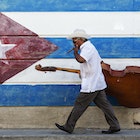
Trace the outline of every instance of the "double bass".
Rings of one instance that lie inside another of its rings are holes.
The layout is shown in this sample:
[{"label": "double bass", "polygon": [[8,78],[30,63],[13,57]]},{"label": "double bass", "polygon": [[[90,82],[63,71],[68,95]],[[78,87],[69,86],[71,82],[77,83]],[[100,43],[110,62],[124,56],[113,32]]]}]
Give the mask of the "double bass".
[{"label": "double bass", "polygon": [[[120,105],[130,108],[139,108],[140,106],[140,67],[136,66],[128,66],[123,70],[112,70],[109,64],[103,62],[101,63],[103,74],[104,74],[107,85],[107,90],[106,88],[107,94],[108,94],[115,97],[118,101]],[[65,68],[48,66],[44,67],[43,67],[39,64],[40,65],[36,65],[35,68],[37,70],[46,72],[47,71],[53,71],[55,72],[57,70],[69,72],[71,72],[75,73],[80,74],[80,70],[76,69]]]}]

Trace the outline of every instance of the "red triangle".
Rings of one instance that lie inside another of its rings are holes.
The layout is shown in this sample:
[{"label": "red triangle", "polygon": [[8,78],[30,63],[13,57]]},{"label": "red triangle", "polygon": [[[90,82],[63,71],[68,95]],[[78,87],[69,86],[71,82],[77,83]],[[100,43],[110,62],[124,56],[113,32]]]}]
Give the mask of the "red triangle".
[{"label": "red triangle", "polygon": [[20,72],[39,60],[45,57],[53,52],[59,48],[54,44],[44,39],[39,37],[38,35],[26,28],[9,18],[1,13],[0,14],[0,28],[0,40],[2,44],[17,44],[13,48],[5,53],[6,57],[6,60],[8,64],[6,64],[3,62],[3,58],[0,58],[0,83],[2,83],[6,80],[10,78],[16,74]]}]

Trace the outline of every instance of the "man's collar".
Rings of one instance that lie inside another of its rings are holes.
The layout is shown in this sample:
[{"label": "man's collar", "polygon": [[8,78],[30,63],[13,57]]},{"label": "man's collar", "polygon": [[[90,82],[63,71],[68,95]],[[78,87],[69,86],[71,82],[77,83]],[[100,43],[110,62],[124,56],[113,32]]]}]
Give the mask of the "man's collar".
[{"label": "man's collar", "polygon": [[82,49],[85,45],[86,44],[90,42],[89,40],[85,42],[80,46],[80,49]]}]

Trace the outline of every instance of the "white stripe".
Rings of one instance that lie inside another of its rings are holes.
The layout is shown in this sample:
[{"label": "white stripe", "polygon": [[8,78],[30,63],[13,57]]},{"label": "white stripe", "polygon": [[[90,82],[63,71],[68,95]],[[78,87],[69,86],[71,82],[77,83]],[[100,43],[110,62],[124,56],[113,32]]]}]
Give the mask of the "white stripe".
[{"label": "white stripe", "polygon": [[[31,66],[25,70],[14,76],[5,82],[4,84],[24,84],[28,85],[45,84],[80,84],[80,79],[78,74],[68,72],[60,71],[52,72],[48,72],[46,73],[35,70],[35,65],[40,64],[43,66],[53,66],[67,68],[79,69],[79,63],[74,59],[42,59]],[[126,66],[140,66],[140,59],[103,59],[104,62],[110,64],[112,69],[117,70],[121,70],[125,69]]]},{"label": "white stripe", "polygon": [[6,15],[32,31],[38,34],[39,36],[44,37],[65,37],[67,36],[77,28],[81,28],[86,30],[88,34],[89,34],[94,37],[107,37],[111,36],[116,37],[139,37],[140,35],[140,12],[4,12],[2,13]]}]

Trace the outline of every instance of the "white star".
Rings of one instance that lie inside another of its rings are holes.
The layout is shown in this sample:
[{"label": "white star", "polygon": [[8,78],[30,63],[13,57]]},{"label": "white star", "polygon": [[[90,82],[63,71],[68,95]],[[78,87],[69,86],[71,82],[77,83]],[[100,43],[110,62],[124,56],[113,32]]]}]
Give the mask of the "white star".
[{"label": "white star", "polygon": [[[2,43],[0,39],[0,59],[6,59],[7,57],[6,56],[6,52],[11,49],[15,46],[17,45],[15,44],[2,44]],[[1,60],[3,63],[8,64],[9,64],[7,60]]]}]

